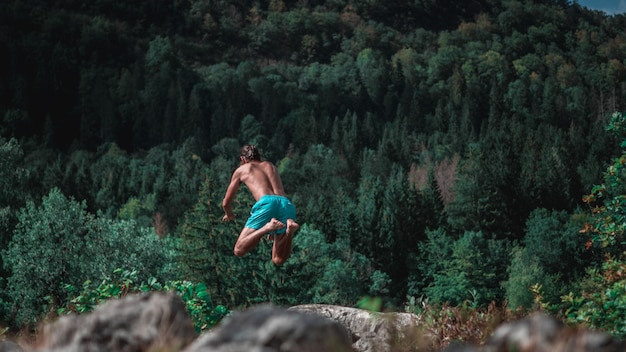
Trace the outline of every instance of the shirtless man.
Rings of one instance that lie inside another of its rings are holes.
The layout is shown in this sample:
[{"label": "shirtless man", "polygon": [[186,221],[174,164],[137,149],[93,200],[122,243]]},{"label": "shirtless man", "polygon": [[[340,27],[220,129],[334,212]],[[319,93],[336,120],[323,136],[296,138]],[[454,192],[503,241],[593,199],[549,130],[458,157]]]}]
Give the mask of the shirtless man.
[{"label": "shirtless man", "polygon": [[234,255],[243,256],[256,246],[264,235],[275,236],[272,251],[272,262],[277,265],[281,265],[291,256],[293,236],[300,226],[295,222],[296,214],[295,207],[286,196],[280,176],[275,165],[267,161],[262,161],[258,149],[253,145],[246,145],[241,150],[240,158],[241,164],[234,172],[222,203],[225,214],[222,221],[232,221],[235,216],[232,210],[232,203],[241,183],[245,184],[252,194],[257,203],[252,207],[250,216],[240,234],[234,248]]}]

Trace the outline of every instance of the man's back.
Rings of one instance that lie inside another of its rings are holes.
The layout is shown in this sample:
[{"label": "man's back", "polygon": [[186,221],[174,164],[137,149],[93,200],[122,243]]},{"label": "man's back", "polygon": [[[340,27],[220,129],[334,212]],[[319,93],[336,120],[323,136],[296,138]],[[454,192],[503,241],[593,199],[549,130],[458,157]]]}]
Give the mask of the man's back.
[{"label": "man's back", "polygon": [[265,161],[252,161],[240,166],[237,170],[237,173],[240,181],[244,183],[257,201],[264,195],[275,195],[286,196],[280,176],[276,167],[271,162]]}]

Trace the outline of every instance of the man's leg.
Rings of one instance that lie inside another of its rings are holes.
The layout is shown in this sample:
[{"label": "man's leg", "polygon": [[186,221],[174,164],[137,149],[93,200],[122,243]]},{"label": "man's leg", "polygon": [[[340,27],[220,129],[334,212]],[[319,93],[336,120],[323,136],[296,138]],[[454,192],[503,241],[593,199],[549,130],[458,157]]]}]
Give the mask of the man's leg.
[{"label": "man's leg", "polygon": [[234,254],[239,257],[244,255],[254,248],[260,241],[262,237],[266,234],[271,232],[285,227],[286,225],[273,217],[269,222],[259,229],[255,229],[244,227],[234,247]]},{"label": "man's leg", "polygon": [[299,224],[291,219],[287,219],[287,229],[285,234],[277,235],[275,238],[272,251],[272,259],[273,263],[277,265],[283,265],[290,256],[292,251],[292,244],[293,236],[299,228]]}]

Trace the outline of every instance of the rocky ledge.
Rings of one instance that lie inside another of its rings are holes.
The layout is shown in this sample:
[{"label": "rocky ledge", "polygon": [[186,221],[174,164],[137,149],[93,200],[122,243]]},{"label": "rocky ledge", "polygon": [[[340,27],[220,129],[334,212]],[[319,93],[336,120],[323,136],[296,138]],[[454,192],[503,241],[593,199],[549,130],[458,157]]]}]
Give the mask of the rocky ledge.
[{"label": "rocky ledge", "polygon": [[[129,296],[103,304],[90,314],[64,316],[44,328],[42,337],[36,346],[25,346],[13,341],[3,341],[0,345],[0,352],[146,352],[167,351],[196,352],[361,352],[435,351],[429,343],[433,339],[421,327],[419,316],[406,313],[375,313],[359,309],[327,305],[301,305],[286,309],[270,305],[262,305],[243,311],[235,312],[210,331],[199,335],[195,333],[191,319],[185,310],[184,303],[174,294],[154,292]],[[450,345],[444,351],[487,352],[521,351],[526,352],[595,351],[599,352],[626,351],[622,341],[601,333],[566,327],[557,320],[544,314],[535,314],[521,320],[503,324],[496,329],[484,346]]]}]

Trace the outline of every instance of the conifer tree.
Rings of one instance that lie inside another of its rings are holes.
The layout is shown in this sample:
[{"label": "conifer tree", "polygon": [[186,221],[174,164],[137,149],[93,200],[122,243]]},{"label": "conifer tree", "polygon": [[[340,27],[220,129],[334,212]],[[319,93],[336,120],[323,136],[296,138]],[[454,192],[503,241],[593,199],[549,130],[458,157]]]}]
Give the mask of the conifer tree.
[{"label": "conifer tree", "polygon": [[[230,227],[235,225],[220,222],[222,215],[221,199],[213,178],[208,174],[199,193],[196,205],[185,214],[184,221],[177,231],[179,235],[178,251],[179,255],[178,260],[182,277],[193,282],[201,282],[206,283],[211,297],[218,303],[229,306],[236,306],[242,304],[245,298],[238,285],[230,285],[241,278],[238,268],[237,259],[233,253],[233,246],[237,238]],[[234,210],[241,210],[240,202],[235,202]]]},{"label": "conifer tree", "polygon": [[297,297],[294,292],[296,283],[290,281],[288,273],[291,269],[276,266],[271,261],[271,241],[264,239],[250,252],[241,258],[234,255],[233,248],[239,234],[245,223],[246,215],[253,203],[252,197],[244,192],[238,192],[232,209],[238,217],[234,222],[225,223],[221,221],[223,214],[221,203],[223,196],[222,189],[215,184],[216,178],[209,173],[200,191],[198,201],[194,207],[186,213],[184,221],[178,229],[179,239],[178,248],[180,269],[184,278],[196,282],[206,283],[210,295],[216,303],[235,308],[248,306],[264,302],[272,302],[278,304],[293,303]]},{"label": "conifer tree", "polygon": [[435,303],[448,303],[454,305],[458,305],[468,301],[476,305],[485,305],[493,301],[500,301],[504,295],[499,284],[504,278],[505,270],[501,270],[509,263],[509,241],[488,238],[480,232],[467,231],[456,240],[440,227],[439,229],[427,232],[428,240],[419,244],[419,270],[413,272],[409,294],[424,294]]},{"label": "conifer tree", "polygon": [[526,224],[525,235],[520,244],[513,252],[508,278],[504,283],[508,304],[513,308],[520,306],[531,308],[533,301],[533,294],[530,290],[530,285],[541,284],[544,301],[557,304],[561,296],[570,292],[581,277],[585,267],[589,262],[590,252],[585,250],[585,237],[580,235],[579,231],[583,226],[581,220],[585,217],[577,216],[572,216],[563,211],[549,211],[545,209],[536,209],[531,214]]}]

